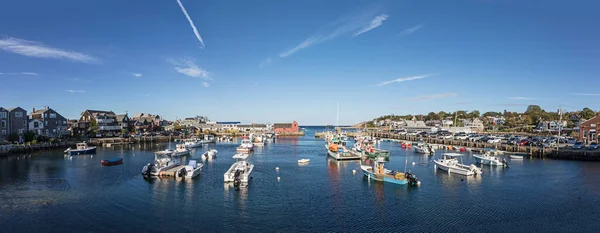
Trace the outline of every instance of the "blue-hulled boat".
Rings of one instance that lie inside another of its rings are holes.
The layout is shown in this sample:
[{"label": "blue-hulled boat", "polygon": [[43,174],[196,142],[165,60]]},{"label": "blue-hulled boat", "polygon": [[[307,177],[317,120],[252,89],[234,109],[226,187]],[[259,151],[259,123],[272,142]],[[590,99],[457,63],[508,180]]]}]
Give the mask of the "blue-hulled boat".
[{"label": "blue-hulled boat", "polygon": [[101,159],[101,164],[106,166],[122,164],[123,163],[123,159],[121,158],[112,158],[114,159],[102,160]]},{"label": "blue-hulled boat", "polygon": [[95,154],[96,152],[96,147],[94,146],[91,147],[87,145],[88,144],[84,142],[82,143],[77,143],[76,145],[76,149],[69,148],[66,150],[65,151],[66,154],[71,155],[91,154]]},{"label": "blue-hulled boat", "polygon": [[361,165],[361,169],[367,177],[374,180],[386,182],[403,185],[407,184],[412,185],[420,185],[420,181],[418,179],[415,175],[408,172],[403,172],[388,170],[383,167],[383,163],[385,162],[384,157],[378,157],[373,160],[373,166]]}]

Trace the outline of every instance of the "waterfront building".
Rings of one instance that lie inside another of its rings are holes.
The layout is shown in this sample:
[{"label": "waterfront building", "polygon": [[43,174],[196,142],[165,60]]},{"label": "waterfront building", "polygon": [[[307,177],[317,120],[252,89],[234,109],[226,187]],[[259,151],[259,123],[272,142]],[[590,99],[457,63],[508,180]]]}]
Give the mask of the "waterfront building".
[{"label": "waterfront building", "polygon": [[276,133],[294,133],[299,132],[299,126],[297,122],[295,121],[291,122],[293,123],[276,123],[273,125],[275,134]]},{"label": "waterfront building", "polygon": [[472,129],[473,131],[477,131],[480,132],[484,130],[484,125],[482,121],[478,118],[473,118],[472,120],[466,119],[462,119],[464,127],[468,127]]},{"label": "waterfront building", "polygon": [[238,129],[238,125],[242,122],[238,122],[230,121],[228,122],[215,122],[218,124],[222,125],[222,130],[229,131],[239,130]]},{"label": "waterfront building", "polygon": [[36,119],[30,119],[28,123],[28,129],[33,132],[37,135],[44,135],[45,131],[44,130],[44,123],[42,120]]},{"label": "waterfront building", "polygon": [[[67,119],[48,106],[46,106],[42,109],[37,109],[33,108],[30,114],[29,119],[30,119],[29,124],[30,129],[35,129],[34,131],[39,135],[50,137],[57,137],[67,135],[69,134],[68,129]],[[35,127],[38,122],[31,120],[37,119],[44,125]],[[30,128],[33,126],[34,128]]]},{"label": "waterfront building", "polygon": [[143,114],[145,113],[140,113],[133,115],[130,119],[131,123],[132,121],[134,129],[139,132],[150,131],[155,131],[159,130],[163,127],[169,125],[167,121],[162,120],[160,116],[158,115],[153,115],[149,113]]},{"label": "waterfront building", "polygon": [[579,124],[579,135],[578,139],[586,144],[588,144],[592,142],[599,142],[598,137],[598,133],[600,130],[600,116],[596,116],[586,121]]},{"label": "waterfront building", "polygon": [[93,124],[96,124],[98,134],[107,135],[111,135],[118,134],[122,129],[121,124],[118,123],[116,119],[116,115],[113,111],[93,110],[85,110],[81,115],[79,122],[79,127],[85,128],[87,132],[88,131],[92,130]]},{"label": "waterfront building", "polygon": [[19,107],[15,107],[15,108],[8,109],[8,135],[15,133],[21,138],[21,141],[24,134],[28,130],[28,126],[27,111]]},{"label": "waterfront building", "polygon": [[8,121],[9,123],[8,116],[8,110],[2,107],[0,107],[0,142],[2,142],[7,139],[7,138],[9,134]]}]

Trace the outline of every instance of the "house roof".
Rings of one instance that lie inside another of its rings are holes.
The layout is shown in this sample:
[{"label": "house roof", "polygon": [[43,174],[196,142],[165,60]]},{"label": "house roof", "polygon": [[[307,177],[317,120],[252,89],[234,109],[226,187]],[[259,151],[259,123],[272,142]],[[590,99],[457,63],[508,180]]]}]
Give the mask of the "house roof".
[{"label": "house roof", "polygon": [[127,117],[127,114],[118,114],[120,115],[116,115],[116,119],[118,122],[122,122],[125,120],[123,119]]},{"label": "house roof", "polygon": [[261,127],[266,128],[266,124],[252,124],[253,127]]},{"label": "house roof", "polygon": [[91,113],[92,114],[100,114],[98,113],[110,114],[114,115],[116,114],[112,111],[95,110],[88,110],[90,109],[86,110],[87,111]]},{"label": "house roof", "polygon": [[251,125],[237,125],[238,128],[250,128],[253,126]]},{"label": "house roof", "polygon": [[7,109],[10,113],[11,112],[15,110],[20,110],[25,111],[25,110],[19,107],[16,107]]}]

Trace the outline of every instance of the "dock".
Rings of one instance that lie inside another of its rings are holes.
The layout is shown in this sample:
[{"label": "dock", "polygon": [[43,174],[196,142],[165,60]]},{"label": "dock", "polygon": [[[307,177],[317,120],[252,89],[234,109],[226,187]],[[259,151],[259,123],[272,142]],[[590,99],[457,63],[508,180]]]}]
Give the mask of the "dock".
[{"label": "dock", "polygon": [[181,165],[174,167],[160,173],[159,176],[166,177],[175,177],[177,171],[186,166],[184,165]]}]

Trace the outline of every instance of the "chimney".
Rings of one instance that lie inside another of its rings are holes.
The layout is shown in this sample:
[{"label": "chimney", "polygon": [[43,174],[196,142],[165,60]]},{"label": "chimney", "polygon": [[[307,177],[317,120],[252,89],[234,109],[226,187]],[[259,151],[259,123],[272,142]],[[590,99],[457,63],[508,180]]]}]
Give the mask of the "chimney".
[{"label": "chimney", "polygon": [[48,110],[50,108],[47,106],[45,106],[45,109]]},{"label": "chimney", "polygon": [[34,113],[35,112],[35,108],[32,108],[32,112],[30,113]]}]

